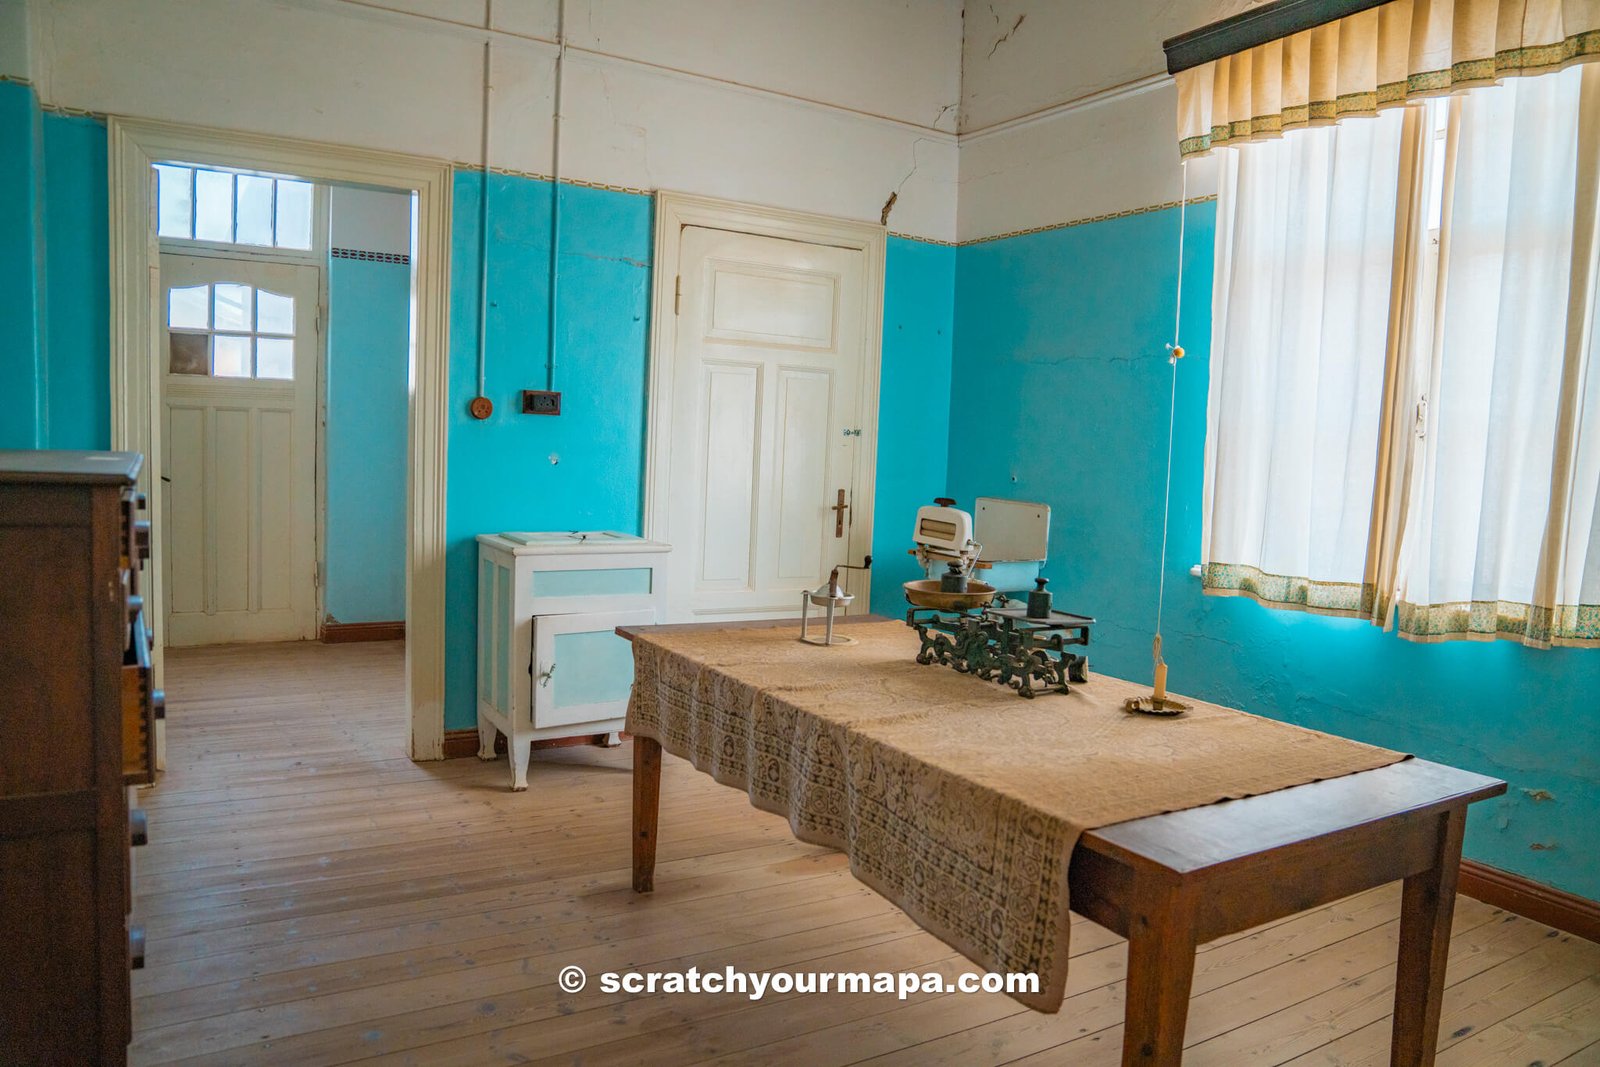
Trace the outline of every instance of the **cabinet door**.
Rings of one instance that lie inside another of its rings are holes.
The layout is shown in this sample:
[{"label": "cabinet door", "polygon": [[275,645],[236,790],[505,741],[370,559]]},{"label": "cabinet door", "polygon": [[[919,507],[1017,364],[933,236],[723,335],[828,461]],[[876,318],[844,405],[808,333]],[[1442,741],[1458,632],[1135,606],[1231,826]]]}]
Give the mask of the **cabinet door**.
[{"label": "cabinet door", "polygon": [[533,617],[532,716],[535,729],[581,724],[624,717],[633,679],[632,643],[614,633],[617,626],[648,625],[655,621],[654,609]]}]

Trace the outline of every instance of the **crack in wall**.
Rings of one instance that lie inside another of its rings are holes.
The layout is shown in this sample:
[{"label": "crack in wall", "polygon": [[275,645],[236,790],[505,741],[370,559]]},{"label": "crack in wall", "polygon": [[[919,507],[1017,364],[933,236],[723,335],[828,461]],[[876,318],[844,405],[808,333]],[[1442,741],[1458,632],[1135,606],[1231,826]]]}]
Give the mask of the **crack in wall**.
[{"label": "crack in wall", "polygon": [[613,125],[632,134],[638,143],[640,163],[646,176],[646,186],[652,188],[658,184],[650,164],[649,153],[649,132],[646,126],[636,123],[625,122],[619,117],[612,94],[612,87],[606,71],[601,66],[592,68],[600,79],[604,105]]},{"label": "crack in wall", "polygon": [[[993,58],[999,47],[1010,39],[1025,21],[1026,13],[1019,15],[1009,31],[1008,31],[996,40],[990,50],[987,58]],[[991,4],[991,12],[993,8]]]}]

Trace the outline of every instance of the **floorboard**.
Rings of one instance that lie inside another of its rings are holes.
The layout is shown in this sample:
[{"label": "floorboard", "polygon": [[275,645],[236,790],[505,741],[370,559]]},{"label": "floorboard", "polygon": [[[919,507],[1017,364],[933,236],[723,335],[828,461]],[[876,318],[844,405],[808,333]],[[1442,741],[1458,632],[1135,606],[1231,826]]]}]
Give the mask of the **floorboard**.
[{"label": "floorboard", "polygon": [[[595,978],[601,971],[709,969],[962,973],[972,966],[851,877],[841,855],[793,840],[785,823],[669,756],[664,767],[658,891],[644,898],[629,889],[630,748],[562,748],[535,752],[527,793],[510,793],[505,760],[414,764],[407,758],[402,644],[380,642],[173,649],[167,658],[168,772],[139,796],[149,815],[151,844],[136,853],[136,914],[148,929],[147,968],[135,974],[134,1064],[689,1064],[1117,1065],[1126,944],[1097,926],[1075,921],[1067,999],[1058,1015],[1031,1013],[1000,994],[874,995],[603,993]],[[1197,963],[1185,1064],[1346,1067],[1387,1063],[1399,896],[1389,886],[1202,947]],[[1462,897],[1453,934],[1439,1064],[1466,1067],[1600,1065],[1600,947]],[[572,963],[590,972],[590,988],[572,996],[557,991],[556,972]]]}]

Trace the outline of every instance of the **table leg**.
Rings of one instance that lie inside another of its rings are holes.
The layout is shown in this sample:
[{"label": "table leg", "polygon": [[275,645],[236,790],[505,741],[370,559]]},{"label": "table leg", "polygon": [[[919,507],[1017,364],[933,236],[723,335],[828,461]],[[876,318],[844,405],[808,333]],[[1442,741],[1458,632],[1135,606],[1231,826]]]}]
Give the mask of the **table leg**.
[{"label": "table leg", "polygon": [[1454,808],[1442,816],[1439,843],[1433,867],[1404,879],[1391,1053],[1391,1067],[1430,1067],[1434,1065],[1465,821],[1465,807]]},{"label": "table leg", "polygon": [[1196,951],[1195,904],[1191,894],[1174,885],[1136,885],[1128,918],[1129,959],[1125,1009],[1125,1031],[1122,1060],[1123,1067],[1177,1067],[1181,1061]]},{"label": "table leg", "polygon": [[633,776],[633,887],[637,893],[652,892],[656,853],[661,761],[661,746],[657,740],[636,735],[633,739],[634,751]]}]

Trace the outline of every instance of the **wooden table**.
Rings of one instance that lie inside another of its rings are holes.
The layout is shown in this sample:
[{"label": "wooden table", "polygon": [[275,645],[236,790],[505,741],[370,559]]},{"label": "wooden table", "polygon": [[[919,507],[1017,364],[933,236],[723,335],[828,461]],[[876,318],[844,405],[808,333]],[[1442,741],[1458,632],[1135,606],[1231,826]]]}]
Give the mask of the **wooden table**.
[{"label": "wooden table", "polygon": [[[1179,1065],[1197,947],[1202,943],[1396,880],[1404,880],[1391,1058],[1394,1067],[1426,1067],[1434,1062],[1466,812],[1469,804],[1505,793],[1505,782],[1416,758],[1385,767],[1243,799],[1123,822],[1083,834],[1070,861],[1069,894],[1073,910],[1129,939],[1123,1065]],[[640,893],[653,891],[662,749],[656,740],[635,737],[633,779],[633,888]],[[618,635],[687,628],[728,629],[732,623],[618,627]],[[798,619],[739,626],[798,626]],[[840,623],[883,620],[871,615]]]}]

